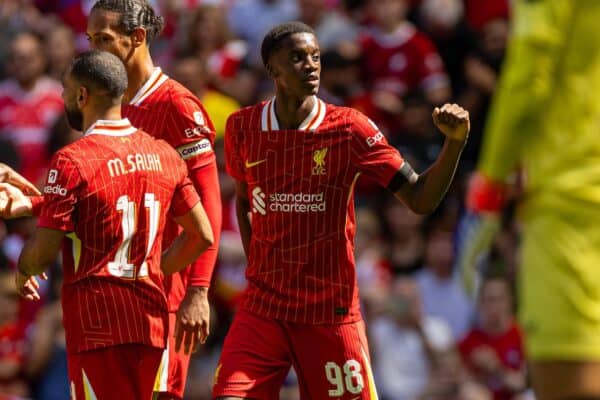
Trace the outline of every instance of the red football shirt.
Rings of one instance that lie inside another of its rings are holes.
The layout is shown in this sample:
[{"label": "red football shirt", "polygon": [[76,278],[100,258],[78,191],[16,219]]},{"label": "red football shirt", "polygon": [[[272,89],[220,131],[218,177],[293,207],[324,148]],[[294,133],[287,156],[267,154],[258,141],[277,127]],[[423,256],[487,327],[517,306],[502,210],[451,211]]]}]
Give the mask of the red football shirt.
[{"label": "red football shirt", "polygon": [[8,140],[14,143],[20,159],[20,171],[25,177],[34,182],[42,179],[49,162],[50,156],[47,150],[47,146],[53,126],[63,112],[63,102],[61,96],[62,89],[59,83],[47,77],[39,78],[33,88],[28,91],[23,90],[15,80],[6,80],[0,84],[0,139]]},{"label": "red football shirt", "polygon": [[[525,359],[522,332],[514,322],[505,334],[497,336],[492,336],[479,329],[475,329],[468,333],[466,337],[462,339],[458,346],[462,357],[469,369],[477,376],[481,374],[477,367],[472,363],[472,354],[478,349],[482,347],[488,347],[493,350],[504,367],[513,370],[522,370],[525,366]],[[514,394],[507,390],[497,378],[493,377],[486,378],[482,376],[487,387],[493,392],[495,400],[508,400],[513,398]]]},{"label": "red football shirt", "polygon": [[423,89],[427,90],[442,85],[448,85],[448,79],[445,72],[443,62],[431,40],[421,33],[411,24],[407,22],[392,33],[386,34],[374,29],[361,36],[361,46],[363,54],[363,75],[370,89],[389,91],[401,96],[418,89]]},{"label": "red football shirt", "polygon": [[64,283],[62,290],[63,320],[65,328],[68,352],[77,352],[126,343],[139,343],[159,347],[166,346],[167,306],[162,282],[163,276],[160,269],[161,239],[168,211],[175,215],[184,215],[200,200],[188,178],[184,162],[166,143],[157,140],[131,126],[127,119],[118,121],[98,121],[86,132],[84,137],[58,151],[53,158],[43,192],[45,197],[38,226],[68,232],[63,244]]},{"label": "red football shirt", "polygon": [[310,324],[348,322],[360,320],[360,315],[353,250],[355,227],[353,187],[361,172],[386,187],[404,162],[398,151],[388,145],[382,133],[363,115],[352,109],[333,106],[316,98],[313,110],[297,130],[279,130],[273,100],[240,110],[228,118],[225,140],[226,163],[229,174],[237,180],[247,182],[252,211],[252,237],[247,275],[248,284],[241,307],[265,317]]},{"label": "red football shirt", "polygon": [[[123,115],[129,119],[133,125],[157,138],[164,140],[177,150],[186,163],[190,171],[216,162],[213,147],[215,135],[215,128],[199,100],[187,89],[163,73],[160,68],[156,68],[151,76],[130,102],[122,107]],[[179,273],[170,275],[165,282],[170,312],[176,311],[185,294],[185,290],[188,284],[196,286],[209,286],[214,265],[203,261],[203,255],[196,262]],[[166,225],[163,242],[166,249],[179,233],[179,226],[171,219]],[[189,175],[194,184],[199,187],[200,183],[195,181],[195,175]],[[219,188],[215,186],[214,190],[218,192]]]}]

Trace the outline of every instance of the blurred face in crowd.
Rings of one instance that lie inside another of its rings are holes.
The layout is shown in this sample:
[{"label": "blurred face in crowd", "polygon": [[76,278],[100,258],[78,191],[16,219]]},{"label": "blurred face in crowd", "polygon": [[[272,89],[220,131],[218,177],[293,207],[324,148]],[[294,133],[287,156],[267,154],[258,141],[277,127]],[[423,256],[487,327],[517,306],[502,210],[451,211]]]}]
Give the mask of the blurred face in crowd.
[{"label": "blurred face in crowd", "polygon": [[452,274],[452,269],[454,258],[454,252],[451,232],[440,230],[435,230],[428,236],[425,258],[426,256],[426,266],[432,270],[434,274],[440,278],[449,278]]},{"label": "blurred face in crowd", "polygon": [[370,0],[369,5],[370,12],[379,28],[385,31],[390,31],[395,29],[399,23],[404,20],[408,9],[407,0]]},{"label": "blurred face in crowd", "polygon": [[194,42],[191,47],[212,50],[219,48],[225,44],[228,35],[227,26],[227,21],[222,7],[214,5],[205,5],[198,8],[190,27],[191,31],[189,40]]},{"label": "blurred face in crowd", "polygon": [[203,62],[196,58],[190,57],[178,61],[173,67],[173,77],[193,93],[198,94],[202,89],[204,85],[203,77],[205,76],[205,68],[203,68]]},{"label": "blurred face in crowd", "polygon": [[487,23],[483,28],[481,40],[482,40],[482,49],[492,60],[503,60],[509,33],[509,26],[507,21],[502,19],[496,19]]},{"label": "blurred face in crowd", "polygon": [[512,297],[508,283],[502,279],[492,279],[484,283],[480,289],[479,306],[480,321],[484,330],[489,332],[498,333],[502,333],[507,329],[512,316]]},{"label": "blurred face in crowd", "polygon": [[126,66],[133,55],[135,48],[133,41],[133,35],[127,35],[119,31],[118,24],[121,15],[117,12],[102,10],[95,10],[89,15],[86,35],[92,49],[107,51],[120,58]]},{"label": "blurred face in crowd", "polygon": [[49,33],[46,39],[47,44],[46,46],[49,62],[52,66],[63,67],[67,67],[75,54],[75,45],[73,32],[66,26],[59,25],[53,28]]},{"label": "blurred face in crowd", "polygon": [[289,96],[300,99],[317,93],[319,88],[321,67],[320,60],[320,48],[316,38],[312,33],[296,33],[285,38],[279,47],[271,55],[269,59],[267,69],[271,78],[273,78],[278,89],[281,90]]},{"label": "blurred face in crowd", "polygon": [[410,278],[402,277],[396,279],[393,283],[391,289],[391,294],[388,307],[388,314],[394,318],[400,325],[412,325],[420,319],[422,315],[422,307],[420,295],[418,287],[415,281]]},{"label": "blurred face in crowd", "polygon": [[43,75],[46,60],[43,55],[42,47],[40,41],[34,35],[25,33],[17,36],[12,42],[10,50],[9,71],[14,78],[18,81],[21,86],[27,89],[31,88],[36,81]]},{"label": "blurred face in crowd", "polygon": [[325,4],[324,0],[298,0],[298,4],[302,21],[310,25],[318,23],[321,16],[325,10]]}]

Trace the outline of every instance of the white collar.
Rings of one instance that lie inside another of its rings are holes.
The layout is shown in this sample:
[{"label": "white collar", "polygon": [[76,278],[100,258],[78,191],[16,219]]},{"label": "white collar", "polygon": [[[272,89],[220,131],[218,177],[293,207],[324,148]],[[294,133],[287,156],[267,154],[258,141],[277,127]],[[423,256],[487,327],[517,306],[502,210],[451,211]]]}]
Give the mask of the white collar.
[{"label": "white collar", "polygon": [[[315,96],[313,96],[314,100],[313,108],[308,115],[296,130],[316,130],[324,120],[326,112],[326,105],[322,100]],[[261,130],[265,131],[280,130],[275,110],[275,104],[276,98],[274,97],[263,106],[261,117]]]},{"label": "white collar", "polygon": [[131,125],[130,121],[126,118],[119,120],[98,120],[88,128],[84,134],[84,136],[96,134],[111,136],[126,136],[131,134],[137,131],[137,129]]},{"label": "white collar", "polygon": [[153,93],[168,79],[167,75],[163,73],[160,67],[156,67],[149,78],[139,90],[129,103],[131,105],[139,106],[147,97]]}]

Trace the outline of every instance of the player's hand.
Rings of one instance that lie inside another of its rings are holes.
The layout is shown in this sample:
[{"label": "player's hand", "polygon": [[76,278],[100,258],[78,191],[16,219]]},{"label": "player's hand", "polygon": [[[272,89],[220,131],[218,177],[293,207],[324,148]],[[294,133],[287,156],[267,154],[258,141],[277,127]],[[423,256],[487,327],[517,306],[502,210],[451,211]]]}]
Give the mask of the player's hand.
[{"label": "player's hand", "polygon": [[[40,286],[38,281],[36,277],[27,275],[23,273],[18,269],[15,276],[15,281],[18,292],[20,296],[28,300],[32,301],[36,300],[40,300],[41,297],[38,290]],[[43,273],[37,277],[41,278],[39,279],[47,280],[48,278],[46,274],[47,273]]]},{"label": "player's hand", "polygon": [[41,195],[40,191],[30,182],[7,165],[3,163],[0,163],[0,182],[6,182],[11,184],[20,189],[24,193],[28,195]]},{"label": "player's hand", "polygon": [[180,305],[176,315],[175,338],[175,351],[179,352],[183,343],[185,355],[191,352],[195,352],[199,344],[204,344],[209,334],[210,310],[207,294],[207,288],[190,287],[186,292],[184,299]]},{"label": "player's hand", "polygon": [[456,104],[450,104],[446,103],[440,108],[436,107],[432,114],[433,121],[437,128],[447,137],[452,140],[464,143],[467,139],[470,129],[469,113],[461,107]]},{"label": "player's hand", "polygon": [[5,219],[16,218],[31,215],[32,209],[32,203],[28,196],[25,195],[22,190],[8,183],[0,183],[0,217]]}]

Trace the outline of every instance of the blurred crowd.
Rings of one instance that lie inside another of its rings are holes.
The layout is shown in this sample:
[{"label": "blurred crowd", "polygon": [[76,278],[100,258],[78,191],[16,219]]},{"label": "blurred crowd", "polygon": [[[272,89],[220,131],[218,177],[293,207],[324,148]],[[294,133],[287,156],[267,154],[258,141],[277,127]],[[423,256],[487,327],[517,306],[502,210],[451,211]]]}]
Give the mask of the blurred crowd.
[{"label": "blurred crowd", "polygon": [[[264,33],[276,23],[299,19],[315,28],[322,50],[322,79],[320,95],[325,101],[356,108],[367,114],[419,172],[434,160],[444,139],[431,123],[431,108],[448,101],[458,103],[470,111],[472,131],[456,179],[445,201],[431,217],[417,216],[368,179],[358,181],[356,197],[357,231],[355,248],[358,277],[379,395],[382,400],[445,399],[504,399],[530,398],[521,332],[514,318],[516,303],[513,290],[518,261],[519,227],[509,210],[506,214],[502,230],[484,261],[485,273],[476,298],[466,296],[455,267],[456,229],[464,209],[464,189],[470,173],[476,165],[490,99],[493,95],[510,31],[510,1],[501,0],[153,0],[153,4],[168,21],[161,37],[152,44],[153,59],[167,74],[184,84],[201,99],[216,127],[224,216],[220,253],[211,291],[213,314],[210,339],[193,358],[185,398],[208,400],[221,345],[244,284],[245,257],[236,224],[233,181],[225,173],[222,141],[227,116],[236,109],[272,96],[273,88],[262,67],[258,50]],[[80,133],[71,130],[63,117],[60,77],[74,54],[87,48],[85,20],[94,0],[0,0],[0,161],[9,164],[38,185],[44,179],[49,158],[54,151],[77,138]],[[12,273],[21,248],[35,224],[35,219],[0,221],[0,398],[68,399],[69,393],[60,302],[60,259],[43,286],[44,298],[38,303],[23,303],[16,294]],[[294,377],[291,373],[282,392],[282,400],[298,398]]]}]

